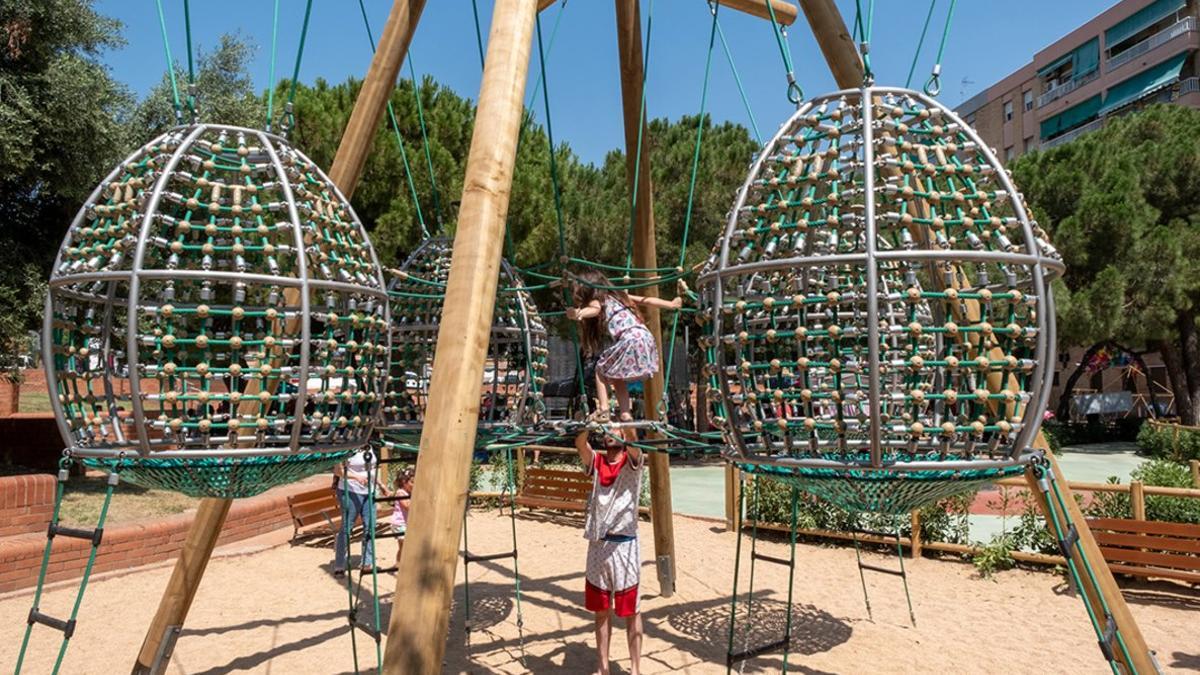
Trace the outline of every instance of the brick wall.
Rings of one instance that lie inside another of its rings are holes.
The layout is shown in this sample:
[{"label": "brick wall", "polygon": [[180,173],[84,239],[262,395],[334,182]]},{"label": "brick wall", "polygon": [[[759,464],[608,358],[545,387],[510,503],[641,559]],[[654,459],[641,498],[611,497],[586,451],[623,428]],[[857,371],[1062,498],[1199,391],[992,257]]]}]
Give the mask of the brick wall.
[{"label": "brick wall", "polygon": [[0,477],[0,537],[4,537],[32,532],[44,533],[52,514],[56,486],[55,476],[47,474],[25,475]]},{"label": "brick wall", "polygon": [[[169,560],[176,558],[194,516],[193,511],[148,522],[121,524],[106,528],[92,573],[109,572]],[[246,539],[291,525],[287,502],[288,495],[329,486],[328,476],[318,476],[301,483],[274,489],[260,496],[234,501],[218,542],[222,545]],[[0,538],[0,593],[35,586],[46,538],[44,532],[48,518],[37,531]],[[55,541],[47,576],[47,583],[81,577],[90,549],[90,541],[59,536]],[[114,499],[120,499],[119,490]]]}]

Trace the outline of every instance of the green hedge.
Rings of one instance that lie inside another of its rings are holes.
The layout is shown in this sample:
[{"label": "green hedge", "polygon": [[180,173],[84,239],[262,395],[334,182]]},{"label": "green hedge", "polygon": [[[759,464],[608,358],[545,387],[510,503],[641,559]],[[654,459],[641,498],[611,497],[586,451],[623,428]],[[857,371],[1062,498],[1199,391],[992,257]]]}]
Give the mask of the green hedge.
[{"label": "green hedge", "polygon": [[[1196,524],[1200,524],[1200,499],[1154,495],[1147,495],[1146,500],[1146,520]],[[1189,467],[1169,460],[1152,459],[1131,472],[1131,480],[1141,480],[1146,486],[1193,488]],[[1129,493],[1100,493],[1086,511],[1088,516],[1106,518],[1133,518]],[[1109,477],[1110,484],[1119,482],[1116,477]]]},{"label": "green hedge", "polygon": [[1184,428],[1146,423],[1142,427],[1137,437],[1137,443],[1144,453],[1152,457],[1172,460],[1185,463],[1189,460],[1200,459],[1200,432]]}]

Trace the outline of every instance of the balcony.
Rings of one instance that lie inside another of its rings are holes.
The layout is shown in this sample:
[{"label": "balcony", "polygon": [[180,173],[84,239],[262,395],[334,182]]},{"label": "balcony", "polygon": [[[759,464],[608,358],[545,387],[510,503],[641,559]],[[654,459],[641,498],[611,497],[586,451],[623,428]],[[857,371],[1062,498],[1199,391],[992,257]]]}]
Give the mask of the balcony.
[{"label": "balcony", "polygon": [[1180,82],[1176,97],[1195,92],[1200,92],[1200,77],[1191,77]]},{"label": "balcony", "polygon": [[1138,57],[1178,37],[1197,30],[1197,17],[1189,16],[1110,58],[1105,61],[1106,72],[1111,72],[1132,61]]},{"label": "balcony", "polygon": [[1060,145],[1070,142],[1083,135],[1099,129],[1104,125],[1104,119],[1097,119],[1072,130],[1062,135],[1052,139],[1042,141],[1039,147],[1042,150],[1047,150]]},{"label": "balcony", "polygon": [[1100,75],[1099,68],[1080,78],[1071,80],[1052,89],[1040,95],[1037,100],[1037,107],[1042,107],[1061,97],[1066,95],[1087,84],[1097,79]]}]

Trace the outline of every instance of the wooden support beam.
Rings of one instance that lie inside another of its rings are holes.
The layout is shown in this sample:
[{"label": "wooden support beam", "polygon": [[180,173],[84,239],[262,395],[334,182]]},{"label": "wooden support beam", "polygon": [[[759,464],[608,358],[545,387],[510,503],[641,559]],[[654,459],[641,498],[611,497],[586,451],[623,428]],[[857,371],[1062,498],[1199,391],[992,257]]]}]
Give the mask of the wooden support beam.
[{"label": "wooden support beam", "polygon": [[342,136],[329,176],[348,199],[356,188],[380,122],[396,83],[397,78],[427,0],[395,0],[349,120]]},{"label": "wooden support beam", "polygon": [[721,6],[746,13],[759,18],[770,20],[772,8],[774,10],[775,20],[782,25],[789,26],[795,22],[799,14],[797,8],[793,3],[782,0],[716,0]]},{"label": "wooden support beam", "polygon": [[[357,186],[378,125],[395,84],[398,73],[425,4],[425,0],[395,0],[391,12],[329,173],[330,178],[348,200]],[[133,675],[149,675],[163,672],[169,662],[174,643],[183,625],[232,503],[229,499],[208,498],[201,501],[168,584],[132,671]],[[251,395],[238,408],[244,414],[254,414],[260,404],[254,398],[260,384],[252,380],[245,393]],[[300,297],[298,288],[291,287],[284,290],[284,303],[289,306],[300,306]],[[295,332],[295,325],[288,325],[287,332]]]},{"label": "wooden support beam", "polygon": [[420,479],[413,495],[409,521],[413,523],[404,545],[386,645],[383,671],[390,675],[442,672],[456,567],[480,404],[479,389],[492,321],[519,129],[523,111],[522,101],[528,72],[537,0],[496,0],[473,134],[466,168],[459,220],[446,290],[443,317],[438,336],[429,399],[417,462]]},{"label": "wooden support beam", "polygon": [[[1129,654],[1128,661],[1118,646],[1114,643],[1114,656],[1124,667],[1123,672],[1148,673],[1158,672],[1151,653],[1100,550],[1086,521],[1086,517],[1075,499],[1069,483],[1065,479],[1053,453],[1047,451],[1046,455],[1065,506],[1065,522],[1060,525],[1065,529],[1073,525],[1077,529],[1079,546],[1070,548],[1070,556],[1079,572],[1081,590],[1100,614],[1100,597],[1106,603]],[[1053,534],[1049,504],[1038,486],[1038,481],[1031,466],[1026,472],[1027,482]],[[1097,616],[1102,628],[1105,621],[1103,616]],[[1087,566],[1092,570],[1092,576],[1086,573]]]},{"label": "wooden support beam", "polygon": [[[643,115],[643,85],[644,71],[639,0],[615,0],[628,180],[631,194],[636,195],[636,205],[633,244],[633,262],[636,267],[650,269],[657,267],[655,228],[650,164],[647,149],[648,124]],[[661,592],[664,597],[670,597],[674,591],[675,565],[672,505],[668,454],[654,451],[648,455],[650,475],[651,509],[656,559]],[[659,420],[658,406],[664,390],[664,375],[661,370],[643,383],[645,418]],[[642,312],[661,354],[663,353],[659,309],[645,306]],[[658,297],[658,286],[650,285],[644,289],[645,296]],[[640,166],[638,162],[639,136],[641,141]]]},{"label": "wooden support beam", "polygon": [[847,27],[834,0],[800,0],[800,7],[803,11],[838,87],[843,89],[856,88],[862,85],[864,69],[858,48]]},{"label": "wooden support beam", "polygon": [[175,642],[178,637],[232,503],[230,499],[206,498],[200,502],[168,584],[132,670],[132,675],[150,675],[164,672],[170,660]]}]

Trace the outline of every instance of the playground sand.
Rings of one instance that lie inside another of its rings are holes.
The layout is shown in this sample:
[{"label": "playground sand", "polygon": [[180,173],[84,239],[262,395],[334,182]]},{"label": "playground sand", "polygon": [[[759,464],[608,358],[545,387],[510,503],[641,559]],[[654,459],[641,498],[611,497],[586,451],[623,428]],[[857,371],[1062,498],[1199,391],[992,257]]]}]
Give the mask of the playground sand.
[{"label": "playground sand", "polygon": [[[979,580],[970,564],[930,559],[908,562],[917,626],[911,627],[899,577],[867,573],[874,620],[868,620],[852,549],[801,544],[797,550],[793,650],[788,668],[808,673],[952,672],[959,673],[1107,673],[1080,601],[1068,593],[1062,577],[1043,572],[1007,571],[990,580]],[[347,590],[330,572],[331,548],[309,543],[212,560],[167,673],[189,675],[246,672],[285,675],[354,672],[346,620]],[[509,559],[472,565],[471,586],[474,632],[466,645],[460,567],[446,661],[447,673],[590,672],[594,665],[591,616],[581,608],[585,546],[577,520],[534,516],[519,520],[525,665],[521,664]],[[646,631],[642,665],[645,673],[716,673],[724,670],[735,539],[718,524],[679,516],[674,524],[679,554],[677,593],[670,599],[658,597],[650,524],[642,523],[644,569],[642,599]],[[167,565],[91,583],[62,673],[127,673],[171,571]],[[1200,592],[1162,594],[1168,585],[1132,583],[1125,586],[1132,610],[1165,671],[1200,671]],[[782,633],[786,595],[784,568],[760,561],[756,573],[752,645],[775,639]],[[8,671],[15,658],[32,595],[25,593],[0,599],[0,671]],[[474,553],[499,552],[510,546],[508,521],[491,511],[471,513],[470,544]],[[24,672],[48,673],[58,648],[57,633],[38,626]],[[54,616],[66,616],[75,589],[69,585],[48,591],[41,608]],[[783,662],[777,653],[746,662],[745,672],[779,672]],[[627,674],[629,665],[623,631],[614,633],[615,672]],[[360,632],[357,646],[364,671],[375,666],[374,645]],[[759,542],[762,552],[786,556],[785,542]],[[385,624],[394,580],[383,576]],[[871,562],[895,567],[897,559],[869,552]],[[381,541],[382,561],[392,559],[394,543]]]}]

